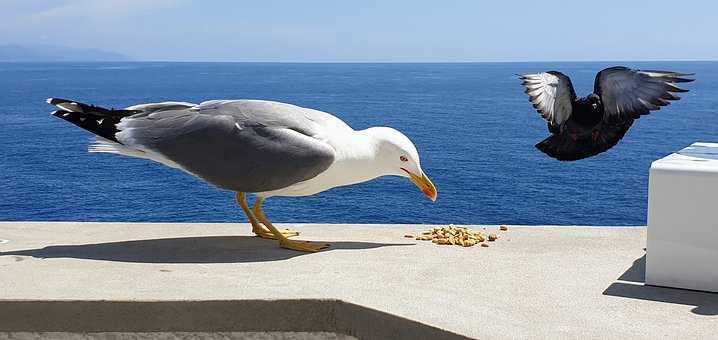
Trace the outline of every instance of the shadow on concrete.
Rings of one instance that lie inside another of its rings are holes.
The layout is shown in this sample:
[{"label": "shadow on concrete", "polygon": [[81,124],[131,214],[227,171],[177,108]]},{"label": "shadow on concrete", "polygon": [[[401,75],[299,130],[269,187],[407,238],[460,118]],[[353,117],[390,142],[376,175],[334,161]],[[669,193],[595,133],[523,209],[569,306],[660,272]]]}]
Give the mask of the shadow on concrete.
[{"label": "shadow on concrete", "polygon": [[655,286],[645,285],[645,279],[646,255],[634,261],[633,265],[629,268],[618,278],[619,282],[612,283],[603,293],[605,295],[646,300],[669,303],[696,306],[692,310],[693,313],[701,315],[718,315],[718,293],[713,293],[674,288],[668,288]]},{"label": "shadow on concrete", "polygon": [[[277,241],[248,236],[208,236],[204,237],[193,237],[150,239],[89,244],[49,246],[42,248],[0,252],[0,256],[31,256],[37,258],[70,258],[124,262],[147,263],[226,263],[275,261],[288,259],[298,256],[314,254],[284,249],[278,246]],[[406,246],[415,244],[393,244],[362,242],[330,242],[331,246],[322,252],[337,250],[368,249],[389,246]]]},{"label": "shadow on concrete", "polygon": [[642,257],[634,261],[631,267],[626,270],[617,280],[639,283],[645,283],[646,254],[642,256]]},{"label": "shadow on concrete", "polygon": [[[28,336],[18,338],[45,338],[38,332],[70,332],[64,337],[54,333],[52,338],[72,339],[76,338],[89,339],[95,338],[108,339],[145,339],[138,333],[155,332],[166,332],[150,338],[185,339],[197,338],[182,332],[211,332],[210,338],[219,339],[235,338],[218,333],[227,332],[314,332],[323,331],[349,335],[361,339],[385,339],[404,340],[425,339],[448,340],[466,340],[470,338],[426,324],[374,309],[338,300],[322,299],[304,299],[300,300],[156,301],[64,301],[0,300],[0,338],[6,332],[34,332]],[[111,332],[109,336],[100,334],[96,338],[91,335],[103,332]],[[278,338],[267,335],[261,339]]]}]

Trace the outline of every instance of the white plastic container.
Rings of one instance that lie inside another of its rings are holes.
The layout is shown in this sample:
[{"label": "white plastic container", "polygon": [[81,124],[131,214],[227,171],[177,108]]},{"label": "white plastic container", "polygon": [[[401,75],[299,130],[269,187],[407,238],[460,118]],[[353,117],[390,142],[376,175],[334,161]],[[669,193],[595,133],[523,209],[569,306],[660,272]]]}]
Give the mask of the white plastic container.
[{"label": "white plastic container", "polygon": [[650,171],[646,269],[646,284],[661,286],[718,292],[718,144],[697,142],[682,150],[652,163]]}]

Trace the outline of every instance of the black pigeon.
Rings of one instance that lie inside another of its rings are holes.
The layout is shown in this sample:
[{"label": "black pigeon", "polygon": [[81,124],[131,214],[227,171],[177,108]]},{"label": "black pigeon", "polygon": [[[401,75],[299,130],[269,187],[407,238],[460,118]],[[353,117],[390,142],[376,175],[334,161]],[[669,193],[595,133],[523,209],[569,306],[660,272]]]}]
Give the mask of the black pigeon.
[{"label": "black pigeon", "polygon": [[674,84],[694,81],[684,77],[694,75],[667,71],[639,70],[618,66],[605,69],[596,75],[593,93],[583,98],[577,98],[569,77],[556,71],[534,74],[527,74],[519,76],[533,106],[548,123],[548,129],[553,135],[536,144],[537,148],[551,157],[564,161],[572,161],[594,156],[607,150],[617,144],[631,126],[635,119],[661,107],[669,105],[671,100],[681,99],[672,93],[688,91]]}]

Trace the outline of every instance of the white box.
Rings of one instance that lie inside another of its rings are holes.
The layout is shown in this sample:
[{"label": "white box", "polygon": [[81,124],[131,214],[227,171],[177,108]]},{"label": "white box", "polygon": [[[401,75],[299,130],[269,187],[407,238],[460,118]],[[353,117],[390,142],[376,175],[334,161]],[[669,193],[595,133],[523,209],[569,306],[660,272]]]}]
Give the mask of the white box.
[{"label": "white box", "polygon": [[718,292],[718,144],[698,142],[684,149],[652,163],[650,171],[649,186],[646,273],[646,284],[662,286]]}]

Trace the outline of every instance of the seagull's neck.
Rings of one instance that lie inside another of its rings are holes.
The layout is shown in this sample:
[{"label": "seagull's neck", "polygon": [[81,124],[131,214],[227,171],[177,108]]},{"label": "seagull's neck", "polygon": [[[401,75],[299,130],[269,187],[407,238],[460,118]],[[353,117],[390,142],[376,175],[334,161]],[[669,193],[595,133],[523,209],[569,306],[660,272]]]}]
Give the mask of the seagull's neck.
[{"label": "seagull's neck", "polygon": [[336,156],[335,161],[330,170],[336,175],[341,174],[341,179],[348,183],[343,183],[343,185],[358,183],[370,180],[382,176],[395,174],[386,166],[384,166],[385,160],[381,158],[380,149],[381,144],[377,136],[379,128],[370,128],[364,130],[354,131],[339,138],[336,148]]},{"label": "seagull's neck", "polygon": [[382,159],[381,150],[382,145],[379,135],[382,128],[370,128],[362,131],[346,130],[335,130],[333,135],[327,136],[325,141],[335,148],[335,160],[329,168],[315,177],[308,180],[270,194],[270,196],[276,195],[281,196],[303,196],[315,194],[332,188],[365,182],[378,177],[389,175],[395,175],[386,164],[388,160]]}]

